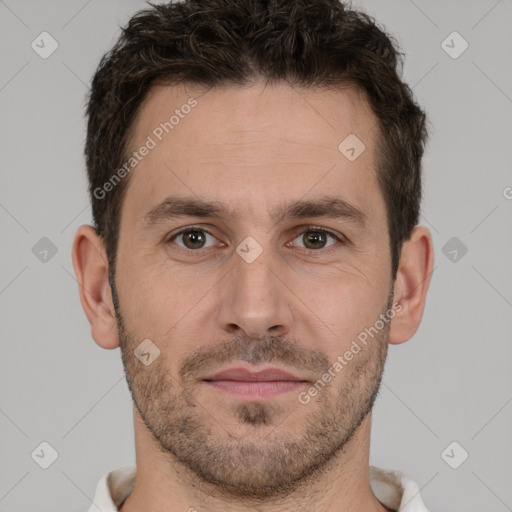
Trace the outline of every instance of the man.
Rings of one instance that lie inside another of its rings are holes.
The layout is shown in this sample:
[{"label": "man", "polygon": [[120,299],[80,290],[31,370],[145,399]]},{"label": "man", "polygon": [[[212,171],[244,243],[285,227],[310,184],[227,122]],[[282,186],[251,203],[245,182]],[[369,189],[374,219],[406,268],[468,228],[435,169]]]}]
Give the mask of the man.
[{"label": "man", "polygon": [[93,79],[87,110],[88,128],[85,152],[95,226],[80,226],[73,245],[73,262],[80,286],[80,297],[97,345],[109,350],[119,346],[134,405],[136,464],[109,472],[100,481],[90,511],[154,512],[201,511],[427,511],[415,483],[402,473],[369,466],[371,411],[379,389],[389,343],[398,344],[411,338],[420,324],[433,265],[432,238],[427,228],[417,225],[421,196],[421,160],[426,139],[425,116],[397,74],[398,52],[391,40],[369,17],[333,0],[186,0],[166,5],[154,5],[132,17],[113,49],[104,56]]}]

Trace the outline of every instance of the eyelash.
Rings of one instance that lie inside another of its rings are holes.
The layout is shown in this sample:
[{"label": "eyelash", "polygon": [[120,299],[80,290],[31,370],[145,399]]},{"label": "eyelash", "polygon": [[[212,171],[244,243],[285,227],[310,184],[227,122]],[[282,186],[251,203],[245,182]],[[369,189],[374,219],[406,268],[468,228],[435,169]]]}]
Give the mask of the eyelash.
[{"label": "eyelash", "polygon": [[[294,239],[303,234],[309,231],[326,234],[334,238],[338,243],[345,244],[348,242],[344,238],[339,236],[327,229],[315,226],[308,226],[297,234]],[[208,234],[214,238],[216,238],[214,235],[204,228],[197,226],[187,226],[166,239],[166,243],[171,243],[179,236],[190,231],[197,230]],[[310,254],[318,253],[329,254],[332,250],[336,250],[338,244],[335,243],[325,248],[315,249],[300,248]],[[194,256],[200,256],[203,249],[189,249],[179,246],[178,247],[187,253]]]}]

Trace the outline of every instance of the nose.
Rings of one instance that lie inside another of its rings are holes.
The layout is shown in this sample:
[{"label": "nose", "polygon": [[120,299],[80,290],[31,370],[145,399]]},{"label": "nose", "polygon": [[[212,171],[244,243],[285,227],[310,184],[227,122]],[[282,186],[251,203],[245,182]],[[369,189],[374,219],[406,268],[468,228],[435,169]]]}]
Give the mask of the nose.
[{"label": "nose", "polygon": [[254,261],[249,263],[236,254],[233,268],[223,281],[224,284],[219,306],[219,322],[222,329],[231,334],[237,334],[242,331],[251,338],[262,338],[266,336],[282,336],[289,332],[293,317],[291,305],[291,293],[285,284],[286,280],[285,271],[264,252]]}]

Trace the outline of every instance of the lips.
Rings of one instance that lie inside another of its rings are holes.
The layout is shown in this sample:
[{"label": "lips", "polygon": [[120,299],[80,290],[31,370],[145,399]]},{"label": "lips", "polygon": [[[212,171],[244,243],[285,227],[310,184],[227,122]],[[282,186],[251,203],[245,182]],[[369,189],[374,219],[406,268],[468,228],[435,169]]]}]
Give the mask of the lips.
[{"label": "lips", "polygon": [[202,380],[208,387],[216,392],[226,393],[239,399],[250,401],[269,399],[293,391],[298,392],[308,381],[298,376],[278,368],[268,368],[257,372],[253,372],[243,367],[237,367],[224,370]]},{"label": "lips", "polygon": [[229,380],[233,381],[254,382],[285,381],[307,382],[307,380],[280,369],[276,368],[270,368],[256,372],[252,372],[244,368],[232,368],[221,371],[212,376],[203,380],[210,381]]}]

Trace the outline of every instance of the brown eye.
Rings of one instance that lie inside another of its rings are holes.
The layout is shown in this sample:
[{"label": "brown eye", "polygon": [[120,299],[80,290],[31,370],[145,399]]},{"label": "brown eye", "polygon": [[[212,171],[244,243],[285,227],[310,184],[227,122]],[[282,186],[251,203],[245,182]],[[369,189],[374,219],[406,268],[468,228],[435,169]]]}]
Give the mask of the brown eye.
[{"label": "brown eye", "polygon": [[186,249],[194,250],[200,249],[214,245],[216,239],[209,233],[201,229],[194,228],[181,231],[170,238],[168,242],[176,242],[177,245]]},{"label": "brown eye", "polygon": [[326,242],[327,237],[325,233],[319,232],[310,231],[303,234],[303,241],[306,247],[310,249],[319,249],[324,247]]},{"label": "brown eye", "polygon": [[[325,230],[321,229],[314,229],[310,228],[302,232],[294,241],[295,242],[300,241],[305,249],[316,250],[327,248],[337,243],[336,242],[341,240],[337,236]],[[329,237],[333,241],[329,244]],[[302,246],[299,243],[298,246]]]},{"label": "brown eye", "polygon": [[204,245],[206,240],[203,233],[197,230],[189,231],[182,234],[182,239],[186,247],[191,249],[195,249],[202,248]]}]

